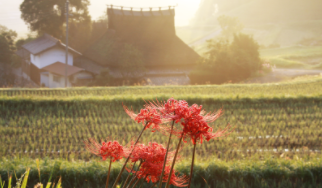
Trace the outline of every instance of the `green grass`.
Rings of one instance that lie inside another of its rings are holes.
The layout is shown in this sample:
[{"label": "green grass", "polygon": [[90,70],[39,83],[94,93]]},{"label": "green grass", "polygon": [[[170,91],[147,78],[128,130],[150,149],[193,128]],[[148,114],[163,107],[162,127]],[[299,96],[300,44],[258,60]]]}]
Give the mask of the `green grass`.
[{"label": "green grass", "polygon": [[281,56],[287,57],[291,56],[295,56],[299,57],[304,56],[321,55],[322,53],[322,47],[320,46],[307,47],[297,46],[293,46],[289,47],[279,48],[270,49],[266,49],[260,50],[260,53],[261,57],[266,58]]},{"label": "green grass", "polygon": [[261,57],[264,59],[268,60],[271,64],[276,66],[278,68],[288,68],[309,69],[321,69],[322,65],[322,48],[321,46],[315,47],[306,47],[294,46],[292,47],[269,49],[260,50]]},{"label": "green grass", "polygon": [[40,100],[55,101],[72,101],[93,100],[95,101],[100,100],[107,101],[111,100],[124,101],[135,101],[144,99],[153,100],[157,98],[162,99],[166,99],[172,97],[195,100],[194,99],[206,100],[210,98],[218,100],[232,100],[244,98],[256,99],[277,98],[320,97],[322,90],[320,86],[322,82],[322,77],[318,76],[313,78],[312,80],[308,80],[284,83],[264,84],[234,84],[218,85],[174,86],[144,86],[122,87],[81,88],[59,89],[0,89],[0,100],[12,101],[23,100],[32,100],[36,101]]},{"label": "green grass", "polygon": [[[197,160],[195,167],[194,176],[192,180],[193,188],[212,186],[216,188],[231,187],[229,188],[242,187],[246,188],[271,187],[289,188],[322,187],[321,177],[322,179],[322,163],[321,159],[312,159],[308,160],[304,159],[295,160],[277,159],[267,159],[264,161],[253,161],[249,160],[237,161],[231,161],[227,162],[222,160],[215,159],[213,160],[203,161]],[[81,188],[92,187],[104,187],[108,166],[108,162],[102,162],[98,160],[93,160],[89,162],[77,161],[72,162],[64,160],[51,160],[45,159],[40,161],[40,170],[43,184],[48,183],[44,180],[49,180],[53,169],[55,170],[51,179],[56,183],[61,176],[62,180],[62,187],[77,187]],[[4,160],[0,160],[0,173],[3,180],[7,182],[8,174],[15,174],[19,177],[25,172],[27,168],[30,168],[28,183],[29,188],[39,182],[38,170],[34,160],[26,159],[15,159],[10,161]],[[185,174],[189,174],[190,161],[181,161],[176,165],[176,169],[180,172]],[[110,181],[114,181],[121,167],[121,163],[117,162],[112,166]],[[124,181],[127,174],[123,174],[121,182]],[[148,188],[152,184],[144,184],[144,188]],[[13,185],[17,180],[13,178]]]}]

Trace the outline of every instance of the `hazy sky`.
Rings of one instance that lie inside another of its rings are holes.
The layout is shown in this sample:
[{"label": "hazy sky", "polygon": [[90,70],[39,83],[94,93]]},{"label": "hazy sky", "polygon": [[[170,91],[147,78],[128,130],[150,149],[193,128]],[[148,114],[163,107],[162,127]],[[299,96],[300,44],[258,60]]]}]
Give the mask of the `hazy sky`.
[{"label": "hazy sky", "polygon": [[[89,11],[92,17],[92,19],[96,19],[104,14],[106,10],[107,4],[119,5],[123,6],[142,7],[155,7],[173,5],[178,5],[176,8],[176,15],[175,20],[176,26],[181,26],[188,25],[189,21],[194,15],[195,11],[199,8],[200,0],[90,0],[91,4],[89,8]],[[20,12],[19,7],[23,0],[0,0],[0,24],[4,25],[10,29],[14,30],[21,36],[27,33],[28,29],[25,23],[20,17]]]}]

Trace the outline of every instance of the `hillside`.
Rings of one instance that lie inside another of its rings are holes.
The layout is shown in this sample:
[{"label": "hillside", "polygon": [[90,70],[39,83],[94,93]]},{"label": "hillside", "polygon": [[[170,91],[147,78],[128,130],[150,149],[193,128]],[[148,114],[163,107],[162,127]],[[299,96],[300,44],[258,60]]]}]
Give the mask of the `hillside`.
[{"label": "hillside", "polygon": [[[224,15],[238,17],[245,26],[244,32],[254,35],[254,38],[262,45],[267,46],[273,44],[278,44],[282,46],[288,46],[296,44],[304,39],[309,39],[322,40],[322,13],[319,8],[322,7],[322,1],[318,0],[311,0],[307,1],[301,0],[235,0],[228,1],[220,0],[205,0],[201,2],[200,7],[191,23],[191,26],[198,27],[211,27],[215,28],[218,26],[217,21],[217,16]],[[200,38],[204,36],[200,36],[195,38]],[[196,37],[200,32],[195,35]]]}]

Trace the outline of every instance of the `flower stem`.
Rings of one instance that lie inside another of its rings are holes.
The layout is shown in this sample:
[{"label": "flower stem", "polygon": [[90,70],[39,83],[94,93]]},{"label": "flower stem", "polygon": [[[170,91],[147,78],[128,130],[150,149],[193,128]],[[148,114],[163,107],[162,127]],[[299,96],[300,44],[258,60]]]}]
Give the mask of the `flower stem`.
[{"label": "flower stem", "polygon": [[153,184],[150,188],[153,188],[156,184],[157,186],[157,182]]},{"label": "flower stem", "polygon": [[135,183],[133,187],[131,188],[135,188],[135,186],[139,183],[140,179],[138,179]]},{"label": "flower stem", "polygon": [[171,140],[172,133],[174,124],[175,121],[173,120],[172,124],[169,138],[167,146],[166,154],[165,155],[164,162],[161,174],[159,181],[160,181],[158,188],[162,188],[162,181],[164,173],[165,166],[166,166],[168,151],[169,151],[169,147]]},{"label": "flower stem", "polygon": [[[128,188],[132,187],[131,186],[134,182],[137,177],[136,176],[136,172],[130,182],[130,184],[126,187]],[[139,170],[142,163],[141,161],[138,167],[138,171]]]},{"label": "flower stem", "polygon": [[198,144],[194,144],[193,154],[192,159],[191,167],[189,181],[188,188],[190,188],[191,184],[192,177],[193,173],[194,163],[195,155],[196,145]]},{"label": "flower stem", "polygon": [[144,131],[148,124],[148,122],[146,122],[146,123],[138,137],[131,152],[130,153],[123,166],[115,181],[113,186],[111,187],[114,188],[116,187],[119,180],[120,179],[123,172],[126,166],[126,165],[130,158],[134,150],[136,145],[141,137]]},{"label": "flower stem", "polygon": [[141,184],[139,188],[141,188],[143,185],[145,179],[146,179],[148,175],[146,175],[142,180]]},{"label": "flower stem", "polygon": [[128,186],[126,187],[129,188],[130,188],[136,179],[136,176],[133,178],[132,179]]},{"label": "flower stem", "polygon": [[106,184],[105,188],[108,188],[109,181],[110,173],[112,162],[112,158],[110,158],[110,162],[107,176]]},{"label": "flower stem", "polygon": [[136,162],[133,164],[133,165],[131,170],[123,186],[123,188],[125,188],[126,185],[130,179],[132,172],[135,166]]},{"label": "flower stem", "polygon": [[183,138],[183,134],[184,134],[183,132],[181,136],[178,144],[177,147],[174,158],[173,159],[173,160],[169,174],[167,182],[165,188],[169,188],[170,184],[170,181],[172,173],[176,160],[178,152],[179,149]]}]

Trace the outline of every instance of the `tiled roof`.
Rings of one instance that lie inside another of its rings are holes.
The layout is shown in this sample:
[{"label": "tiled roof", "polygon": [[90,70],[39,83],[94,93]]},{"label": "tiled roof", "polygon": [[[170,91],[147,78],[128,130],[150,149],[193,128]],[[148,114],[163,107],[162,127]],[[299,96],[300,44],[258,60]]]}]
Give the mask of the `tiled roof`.
[{"label": "tiled roof", "polygon": [[[65,64],[60,62],[55,62],[57,63],[54,63],[43,68],[42,69],[43,71],[47,71],[53,73],[63,76],[65,75],[65,66],[66,66]],[[85,70],[84,69],[77,67],[69,65],[67,65],[67,76],[69,76],[81,71]]]},{"label": "tiled roof", "polygon": [[[47,34],[44,34],[44,35],[38,38],[23,45],[22,47],[27,50],[32,54],[36,55],[47,50],[56,46],[59,46],[65,48],[66,46],[65,44],[61,43],[61,41]],[[78,55],[81,55],[81,53],[69,47],[69,50],[74,53]]]}]

